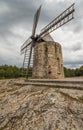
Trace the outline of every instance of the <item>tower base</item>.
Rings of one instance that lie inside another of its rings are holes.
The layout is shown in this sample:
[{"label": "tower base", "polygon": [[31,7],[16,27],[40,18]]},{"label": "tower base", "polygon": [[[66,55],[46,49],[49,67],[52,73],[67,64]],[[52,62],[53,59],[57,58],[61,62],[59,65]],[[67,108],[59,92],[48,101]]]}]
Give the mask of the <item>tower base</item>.
[{"label": "tower base", "polygon": [[42,78],[59,79],[64,77],[64,75],[63,63],[62,56],[62,51],[61,46],[60,44],[53,41],[49,41],[45,42],[38,43],[34,46],[34,50],[33,65],[33,73],[32,77],[34,78],[38,78],[40,79]]}]

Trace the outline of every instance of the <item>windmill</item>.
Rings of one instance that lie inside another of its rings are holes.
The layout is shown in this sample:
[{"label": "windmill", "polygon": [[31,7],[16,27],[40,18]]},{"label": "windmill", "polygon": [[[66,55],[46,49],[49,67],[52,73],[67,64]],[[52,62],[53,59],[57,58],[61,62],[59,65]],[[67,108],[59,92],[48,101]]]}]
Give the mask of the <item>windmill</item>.
[{"label": "windmill", "polygon": [[[26,76],[28,79],[29,74],[29,70],[31,66],[31,64],[33,64],[31,60],[33,60],[34,54],[34,48],[36,45],[37,44],[38,44],[44,41],[48,41],[48,40],[50,37],[50,33],[57,29],[58,28],[72,20],[74,17],[74,10],[75,12],[74,5],[76,3],[74,3],[70,6],[63,12],[53,20],[51,21],[53,22],[51,22],[41,30],[40,34],[36,35],[36,30],[40,14],[41,6],[39,7],[34,16],[33,26],[32,30],[32,34],[24,43],[21,47],[21,54],[24,54],[23,69],[24,67],[28,68],[26,70]],[[44,38],[47,36],[48,36],[48,38]]]}]

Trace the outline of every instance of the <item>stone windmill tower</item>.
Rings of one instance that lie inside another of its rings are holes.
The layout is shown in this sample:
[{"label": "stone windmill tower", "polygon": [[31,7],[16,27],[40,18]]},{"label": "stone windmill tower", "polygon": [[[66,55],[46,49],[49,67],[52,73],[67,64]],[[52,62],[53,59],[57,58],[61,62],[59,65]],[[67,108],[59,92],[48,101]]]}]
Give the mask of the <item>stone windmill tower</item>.
[{"label": "stone windmill tower", "polygon": [[39,8],[36,13],[34,17],[33,28],[31,37],[29,37],[26,41],[21,47],[21,54],[24,54],[23,68],[27,68],[26,71],[26,77],[28,78],[30,73],[30,71],[29,73],[31,67],[33,68],[32,71],[32,77],[35,78],[53,78],[51,79],[59,78],[63,78],[64,76],[63,66],[62,51],[61,46],[60,44],[55,42],[51,36],[50,33],[52,32],[63,25],[68,22],[74,18],[73,15],[75,10],[74,9],[74,4],[73,4],[63,12],[50,23],[45,27],[42,29],[39,35],[35,35],[37,25],[40,13],[41,7],[41,5]]},{"label": "stone windmill tower", "polygon": [[34,47],[34,51],[33,66],[33,77],[36,78],[63,78],[64,76],[63,66],[62,53],[61,45],[58,43],[54,42],[50,35],[48,35],[48,36],[44,38],[47,39],[39,44],[38,44]]}]

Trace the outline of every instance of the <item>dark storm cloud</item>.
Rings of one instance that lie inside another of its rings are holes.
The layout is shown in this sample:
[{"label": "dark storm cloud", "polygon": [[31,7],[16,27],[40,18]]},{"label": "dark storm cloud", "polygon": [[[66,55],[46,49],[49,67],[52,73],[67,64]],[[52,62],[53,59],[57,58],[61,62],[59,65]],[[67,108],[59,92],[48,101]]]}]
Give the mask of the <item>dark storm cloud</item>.
[{"label": "dark storm cloud", "polygon": [[[9,10],[10,11],[8,11],[4,13],[0,14],[0,20],[1,18],[0,25],[2,25],[0,29],[0,32],[5,32],[5,30],[11,28],[11,27],[16,25],[20,24],[24,25],[23,24],[27,26],[30,22],[31,22],[32,12],[34,12],[34,8],[32,8],[32,4],[31,3],[33,2],[29,2],[28,0],[28,2],[24,0],[19,0],[21,1],[17,0],[1,0],[0,2],[3,3],[5,3],[5,6],[7,6]],[[28,20],[28,24],[27,23]]]},{"label": "dark storm cloud", "polygon": [[[6,3],[5,4],[9,9],[10,10],[6,12],[3,14],[2,12],[2,16],[0,13],[0,25],[3,25],[0,28],[0,32],[5,32],[5,30],[15,25],[21,24],[21,26],[26,27],[30,29],[32,25],[33,19],[34,14],[36,10],[39,6],[41,3],[42,5],[42,9],[40,19],[40,25],[43,24],[43,25],[45,24],[46,25],[47,24],[58,15],[71,4],[72,4],[72,1],[65,2],[56,0],[59,2],[54,1],[49,3],[49,2],[46,3],[45,1],[41,0],[36,0],[34,3],[34,0],[1,0],[0,3],[1,3],[0,5],[2,5],[2,3]],[[74,21],[73,27],[76,32],[76,30],[79,31],[82,25],[81,23],[83,22],[81,20],[83,15],[82,14],[82,7],[83,1],[81,0],[80,1],[78,4],[77,2],[76,9],[77,12],[76,13],[77,17],[79,17],[79,19],[77,18],[75,18],[75,23]],[[78,23],[80,22],[80,24],[76,24]]]},{"label": "dark storm cloud", "polygon": [[[34,0],[1,0],[0,3],[1,3],[0,5],[2,5],[2,3],[4,3],[6,7],[7,6],[9,9],[10,10],[1,15],[0,16],[1,22],[0,20],[0,25],[2,25],[0,29],[0,32],[5,32],[5,30],[11,28],[11,27],[19,24],[20,25],[26,28],[26,27],[30,29],[32,25],[33,19],[34,14],[36,10],[39,6],[41,3],[42,5],[42,9],[40,19],[40,26],[41,24],[45,25],[49,23],[53,19],[67,7],[69,6],[67,4],[69,3],[64,2],[64,3],[60,1],[58,2],[54,1],[49,3],[48,1],[47,3],[42,0],[36,0],[34,3]],[[69,4],[70,6],[71,1]]]},{"label": "dark storm cloud", "polygon": [[[50,2],[46,2],[42,0],[36,0],[34,3],[34,0],[1,0],[0,3],[1,3],[0,5],[2,5],[3,2],[9,9],[10,10],[4,13],[0,14],[0,20],[1,18],[0,23],[1,27],[0,28],[0,33],[6,33],[7,35],[7,31],[5,30],[9,30],[12,26],[18,26],[18,24],[24,27],[25,28],[32,30],[33,17],[36,10],[39,6],[41,4],[42,4],[42,8],[39,22],[39,28],[40,28],[46,25],[58,15],[72,3],[71,1],[69,2],[57,1],[59,2],[54,1],[49,3]],[[75,29],[81,28],[75,25],[76,26]]]}]

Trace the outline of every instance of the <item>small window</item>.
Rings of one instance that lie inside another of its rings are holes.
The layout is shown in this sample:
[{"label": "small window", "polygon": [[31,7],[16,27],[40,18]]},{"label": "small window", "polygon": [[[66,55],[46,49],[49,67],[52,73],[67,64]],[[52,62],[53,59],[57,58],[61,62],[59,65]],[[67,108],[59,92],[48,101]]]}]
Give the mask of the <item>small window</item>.
[{"label": "small window", "polygon": [[48,74],[49,74],[53,73],[51,71],[51,66],[49,64],[48,69]]},{"label": "small window", "polygon": [[48,50],[47,45],[45,48],[45,51],[47,54]]}]

